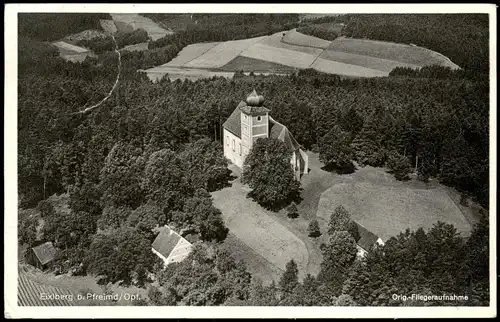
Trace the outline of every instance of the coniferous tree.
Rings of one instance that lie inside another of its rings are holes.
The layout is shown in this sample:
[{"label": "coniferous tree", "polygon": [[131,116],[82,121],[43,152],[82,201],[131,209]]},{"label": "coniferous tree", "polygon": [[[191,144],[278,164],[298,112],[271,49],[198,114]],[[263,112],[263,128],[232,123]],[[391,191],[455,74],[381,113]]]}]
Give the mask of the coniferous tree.
[{"label": "coniferous tree", "polygon": [[321,233],[318,221],[316,219],[312,219],[314,220],[311,220],[308,226],[308,232],[310,237],[314,237],[315,238],[320,236],[321,234]]},{"label": "coniferous tree", "polygon": [[342,205],[338,205],[335,209],[333,213],[331,214],[329,223],[328,224],[328,233],[331,237],[335,232],[346,231],[349,229],[350,218],[350,214]]}]

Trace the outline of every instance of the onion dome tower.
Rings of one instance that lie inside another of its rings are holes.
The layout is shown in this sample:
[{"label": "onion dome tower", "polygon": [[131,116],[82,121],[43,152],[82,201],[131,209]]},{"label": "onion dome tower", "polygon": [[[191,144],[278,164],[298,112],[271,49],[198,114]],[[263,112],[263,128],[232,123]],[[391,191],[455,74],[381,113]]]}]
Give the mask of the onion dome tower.
[{"label": "onion dome tower", "polygon": [[255,89],[247,96],[246,100],[241,102],[239,107],[241,112],[241,130],[242,152],[245,158],[255,141],[260,138],[267,138],[269,133],[269,118],[268,114],[270,110],[264,106],[264,98],[262,95],[258,95]]}]

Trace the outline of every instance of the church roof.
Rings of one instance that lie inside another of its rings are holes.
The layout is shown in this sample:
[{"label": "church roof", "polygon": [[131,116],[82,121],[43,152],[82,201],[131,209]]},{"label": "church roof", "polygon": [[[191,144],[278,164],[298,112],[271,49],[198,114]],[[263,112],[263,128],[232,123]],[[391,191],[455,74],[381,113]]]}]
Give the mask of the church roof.
[{"label": "church roof", "polygon": [[277,139],[285,143],[288,150],[292,152],[300,148],[300,146],[286,126],[276,121],[271,117],[269,115],[269,137],[272,138]]},{"label": "church roof", "polygon": [[241,116],[240,107],[241,107],[247,104],[243,101],[241,101],[237,107],[232,113],[223,125],[223,127],[238,137],[241,138]]}]

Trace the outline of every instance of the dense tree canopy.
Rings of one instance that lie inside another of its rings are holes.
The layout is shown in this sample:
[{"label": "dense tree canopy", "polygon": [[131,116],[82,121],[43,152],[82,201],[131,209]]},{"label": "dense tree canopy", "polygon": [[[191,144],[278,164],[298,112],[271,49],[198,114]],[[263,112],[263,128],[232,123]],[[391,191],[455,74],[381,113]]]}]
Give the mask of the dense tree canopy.
[{"label": "dense tree canopy", "polygon": [[243,182],[248,183],[252,190],[249,194],[252,198],[265,207],[276,210],[282,207],[296,198],[300,192],[300,183],[295,178],[292,167],[290,163],[291,154],[288,150],[283,142],[272,138],[267,138],[263,139],[259,138],[253,145],[248,156],[246,157],[243,168]]}]

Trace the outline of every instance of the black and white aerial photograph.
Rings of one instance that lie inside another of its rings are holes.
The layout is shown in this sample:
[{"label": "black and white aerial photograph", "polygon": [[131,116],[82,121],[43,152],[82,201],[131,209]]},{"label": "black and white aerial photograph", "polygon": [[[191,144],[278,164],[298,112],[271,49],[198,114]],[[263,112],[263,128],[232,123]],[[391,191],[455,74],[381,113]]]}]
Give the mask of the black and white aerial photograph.
[{"label": "black and white aerial photograph", "polygon": [[187,5],[182,13],[179,5],[27,5],[6,5],[6,85],[5,134],[5,235],[5,317],[72,316],[115,317],[129,317],[154,312],[154,317],[188,317],[222,306],[206,316],[261,317],[351,317],[496,316],[496,7],[492,5],[398,5],[394,13],[390,5],[249,4]]}]

